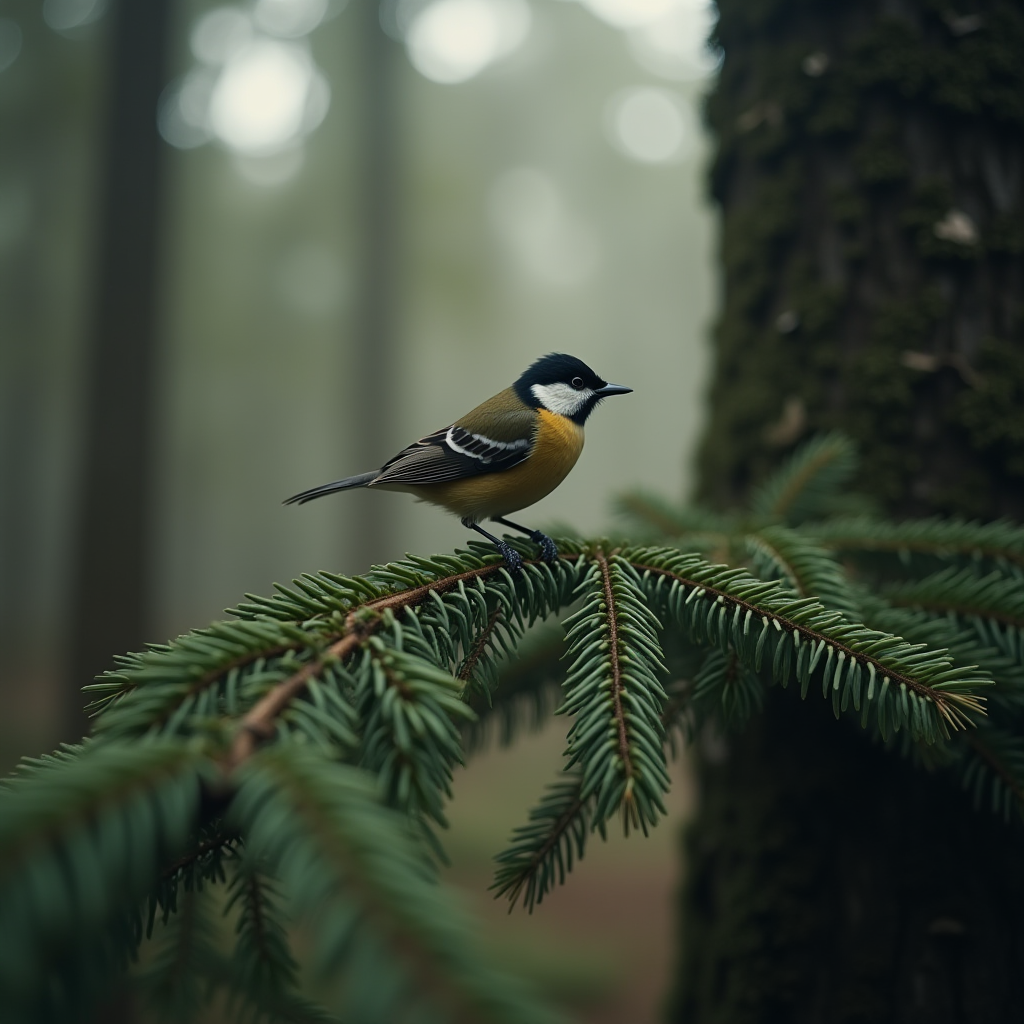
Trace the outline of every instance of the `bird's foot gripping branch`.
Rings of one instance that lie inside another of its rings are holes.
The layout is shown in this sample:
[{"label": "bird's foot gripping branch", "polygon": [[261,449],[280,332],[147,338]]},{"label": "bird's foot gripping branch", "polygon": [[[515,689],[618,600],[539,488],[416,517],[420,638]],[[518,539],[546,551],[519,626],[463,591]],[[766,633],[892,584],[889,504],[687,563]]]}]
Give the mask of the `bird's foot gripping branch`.
[{"label": "bird's foot gripping branch", "polygon": [[[219,990],[232,1006],[284,1020],[330,1020],[328,1010],[386,1022],[419,1005],[448,1020],[543,1021],[548,1013],[528,993],[485,962],[434,869],[453,769],[492,718],[514,723],[514,708],[526,700],[542,705],[552,683],[551,656],[566,652],[561,712],[569,718],[566,768],[499,860],[495,890],[532,909],[582,854],[589,836],[618,816],[627,830],[647,831],[663,814],[673,733],[698,729],[705,718],[771,684],[824,694],[836,711],[885,736],[957,751],[964,732],[977,744],[988,675],[884,632],[854,624],[785,583],[764,580],[671,548],[559,540],[560,558],[547,563],[527,543],[519,543],[524,569],[514,578],[489,546],[384,566],[356,579],[320,573],[240,606],[234,618],[127,658],[93,686],[96,732],[84,745],[24,763],[3,792],[0,924],[6,953],[0,972],[14,1020],[70,1020],[108,993],[149,939],[130,984],[185,1019]],[[566,643],[526,635],[539,621],[565,613]],[[693,686],[665,667],[664,634],[693,670]],[[290,948],[294,926],[305,929],[308,969],[300,973]],[[502,662],[517,651],[524,656],[502,675]]]}]

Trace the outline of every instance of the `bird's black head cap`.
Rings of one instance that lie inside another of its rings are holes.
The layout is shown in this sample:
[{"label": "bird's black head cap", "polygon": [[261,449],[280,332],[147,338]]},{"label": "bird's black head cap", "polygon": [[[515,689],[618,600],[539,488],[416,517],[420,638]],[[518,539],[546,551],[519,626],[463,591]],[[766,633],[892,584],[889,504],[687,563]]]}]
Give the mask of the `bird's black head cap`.
[{"label": "bird's black head cap", "polygon": [[581,360],[568,354],[551,353],[535,361],[516,381],[514,387],[519,398],[526,404],[538,409],[545,408],[582,424],[601,399],[610,395],[628,393],[631,389],[616,385],[610,385]]}]

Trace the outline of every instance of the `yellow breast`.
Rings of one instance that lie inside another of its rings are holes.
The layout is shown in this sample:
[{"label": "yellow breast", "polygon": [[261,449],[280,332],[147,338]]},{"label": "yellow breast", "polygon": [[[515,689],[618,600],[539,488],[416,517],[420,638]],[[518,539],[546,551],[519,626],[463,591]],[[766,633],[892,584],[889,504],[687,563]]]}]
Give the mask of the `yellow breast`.
[{"label": "yellow breast", "polygon": [[584,445],[584,429],[569,419],[542,409],[538,413],[538,425],[532,452],[525,461],[508,470],[445,483],[408,488],[421,499],[441,506],[458,516],[480,521],[493,516],[505,516],[535,503],[552,491],[562,482],[578,460]]}]

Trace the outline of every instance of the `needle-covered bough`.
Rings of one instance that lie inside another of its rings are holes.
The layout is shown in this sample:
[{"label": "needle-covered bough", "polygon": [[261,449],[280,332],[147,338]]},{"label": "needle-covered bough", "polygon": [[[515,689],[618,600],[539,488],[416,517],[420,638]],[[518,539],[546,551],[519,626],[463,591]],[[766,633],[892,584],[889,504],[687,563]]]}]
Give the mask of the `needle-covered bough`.
[{"label": "needle-covered bough", "polygon": [[353,579],[322,572],[239,606],[231,619],[127,657],[91,687],[96,729],[82,745],[23,762],[0,795],[0,979],[7,1022],[84,1019],[125,986],[167,1017],[190,1021],[211,998],[240,1020],[545,1021],[556,1016],[484,957],[457,902],[436,877],[452,775],[465,754],[499,731],[507,739],[554,708],[568,719],[565,768],[498,859],[495,891],[532,909],[568,873],[590,836],[618,818],[625,830],[646,833],[665,813],[669,758],[700,730],[737,728],[760,707],[766,687],[783,686],[804,699],[821,693],[839,718],[907,753],[924,750],[1008,813],[1024,804],[1024,609],[1021,598],[1024,532],[1014,526],[931,521],[906,525],[832,516],[854,458],[845,440],[827,436],[806,448],[762,490],[749,516],[720,516],[634,494],[623,500],[635,541],[561,539],[550,563],[528,542],[514,539],[525,564],[515,576],[488,544],[433,558],[408,558]]}]

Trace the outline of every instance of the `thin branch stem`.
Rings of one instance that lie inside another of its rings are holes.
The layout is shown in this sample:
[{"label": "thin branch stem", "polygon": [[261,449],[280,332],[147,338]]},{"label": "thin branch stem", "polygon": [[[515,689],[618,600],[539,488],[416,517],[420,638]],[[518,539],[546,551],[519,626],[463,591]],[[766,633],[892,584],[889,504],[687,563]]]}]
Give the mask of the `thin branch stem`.
[{"label": "thin branch stem", "polygon": [[219,849],[227,848],[241,840],[241,833],[233,832],[227,835],[220,835],[200,843],[191,851],[174,862],[163,871],[161,877],[165,879],[171,878],[181,870],[197,862],[209,853]]},{"label": "thin branch stem", "polygon": [[464,682],[469,680],[488,644],[501,616],[502,606],[498,605],[491,614],[486,625],[477,637],[456,678]]},{"label": "thin branch stem", "polygon": [[[327,665],[348,657],[371,635],[380,628],[383,611],[413,607],[426,600],[431,592],[444,593],[456,588],[465,580],[491,577],[501,570],[503,563],[499,562],[445,577],[426,584],[369,601],[352,609],[347,616],[343,635],[332,643],[320,657],[306,665],[272,688],[242,719],[227,761],[227,769],[231,772],[253,755],[260,740],[270,739],[274,734],[277,719],[285,709]],[[376,613],[378,617],[371,621],[362,621],[368,613]]]},{"label": "thin branch stem", "polygon": [[[495,900],[505,896],[509,901],[509,913],[512,913],[524,888],[535,875],[551,851],[556,848],[584,806],[584,801],[578,796],[583,783],[581,778],[576,786],[576,796],[557,819],[544,842],[531,856],[514,878],[509,880],[495,892]],[[531,910],[536,900],[529,898],[529,894],[523,894],[523,905]]]},{"label": "thin branch stem", "polygon": [[634,773],[630,753],[629,742],[622,702],[623,685],[621,672],[616,604],[612,588],[608,562],[602,550],[596,550],[593,555],[601,571],[608,627],[608,639],[611,676],[611,692],[613,703],[613,714],[616,722],[619,754],[622,760],[624,773],[628,781],[633,779]]},{"label": "thin branch stem", "polygon": [[684,586],[700,589],[715,596],[725,603],[777,621],[782,628],[795,632],[808,639],[825,644],[861,663],[874,665],[877,671],[897,684],[904,684],[920,696],[933,702],[946,720],[956,728],[965,728],[961,720],[973,724],[948,702],[959,704],[984,715],[983,698],[970,694],[942,693],[911,677],[901,674],[872,656],[855,651],[842,643],[806,626],[798,624],[775,612],[767,612],[743,600],[705,583],[689,579],[669,570],[638,563],[631,563],[638,572],[661,576],[677,582]]}]

